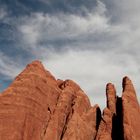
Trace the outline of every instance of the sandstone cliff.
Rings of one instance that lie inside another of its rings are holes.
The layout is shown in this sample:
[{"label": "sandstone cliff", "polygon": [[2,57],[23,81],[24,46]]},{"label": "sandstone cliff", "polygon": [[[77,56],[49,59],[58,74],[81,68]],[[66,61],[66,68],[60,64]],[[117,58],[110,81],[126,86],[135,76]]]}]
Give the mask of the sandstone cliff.
[{"label": "sandstone cliff", "polygon": [[71,80],[56,80],[49,71],[45,70],[42,64],[38,61],[34,61],[26,67],[24,71],[16,77],[12,84],[4,91],[0,95],[0,140],[140,140],[140,107],[136,95],[134,88],[130,79],[126,76],[123,80],[123,90],[122,97],[117,97],[115,88],[113,84],[109,83],[106,87],[107,106],[104,110],[102,115],[98,105],[91,106],[90,102],[87,96],[84,92],[76,83]]}]

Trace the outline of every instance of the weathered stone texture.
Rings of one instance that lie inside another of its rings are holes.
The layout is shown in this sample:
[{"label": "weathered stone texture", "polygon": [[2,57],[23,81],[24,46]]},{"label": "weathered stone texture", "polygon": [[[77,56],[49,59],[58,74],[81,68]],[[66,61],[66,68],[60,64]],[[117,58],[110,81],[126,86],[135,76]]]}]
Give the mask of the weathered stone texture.
[{"label": "weathered stone texture", "polygon": [[123,80],[123,90],[122,97],[117,97],[115,88],[113,84],[109,83],[106,87],[107,106],[104,110],[102,116],[100,109],[98,105],[91,106],[90,102],[87,96],[81,88],[74,81],[70,80],[56,80],[49,71],[45,70],[42,64],[38,61],[34,61],[26,67],[21,74],[19,74],[8,88],[0,94],[0,140],[140,140],[140,108],[134,88],[131,81],[127,76]]}]

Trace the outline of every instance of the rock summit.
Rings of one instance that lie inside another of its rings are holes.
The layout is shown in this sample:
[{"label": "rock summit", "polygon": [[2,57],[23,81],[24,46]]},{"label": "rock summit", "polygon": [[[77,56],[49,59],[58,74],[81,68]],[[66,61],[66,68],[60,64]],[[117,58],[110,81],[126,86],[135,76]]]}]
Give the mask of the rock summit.
[{"label": "rock summit", "polygon": [[122,83],[123,90],[122,97],[117,97],[115,87],[112,83],[107,84],[106,89],[107,105],[102,114],[98,105],[91,106],[89,99],[82,89],[74,81],[70,80],[65,80],[65,81],[58,79],[58,80],[48,71],[44,68],[40,61],[34,61],[25,68],[15,79],[9,87],[0,94],[0,140],[140,140],[140,108],[134,87],[131,81],[128,77],[124,77]]}]

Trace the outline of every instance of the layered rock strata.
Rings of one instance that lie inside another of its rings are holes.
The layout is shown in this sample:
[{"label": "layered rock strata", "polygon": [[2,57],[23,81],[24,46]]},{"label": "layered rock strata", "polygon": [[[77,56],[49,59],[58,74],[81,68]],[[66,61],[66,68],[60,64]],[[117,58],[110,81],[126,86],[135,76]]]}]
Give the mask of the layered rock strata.
[{"label": "layered rock strata", "polygon": [[136,95],[134,88],[130,79],[126,76],[123,80],[123,90],[122,97],[117,97],[115,88],[113,84],[109,83],[106,87],[107,106],[104,110],[102,115],[98,105],[91,106],[90,102],[87,96],[84,92],[74,81],[70,80],[56,80],[52,74],[44,68],[40,61],[35,61],[30,64],[19,74],[8,88],[0,94],[0,140],[140,140],[140,107]]}]

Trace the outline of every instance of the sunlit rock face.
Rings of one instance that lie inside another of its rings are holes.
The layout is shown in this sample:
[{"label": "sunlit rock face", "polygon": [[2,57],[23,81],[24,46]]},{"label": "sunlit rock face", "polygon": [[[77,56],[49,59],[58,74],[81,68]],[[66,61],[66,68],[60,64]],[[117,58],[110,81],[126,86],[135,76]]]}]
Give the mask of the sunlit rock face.
[{"label": "sunlit rock face", "polygon": [[114,85],[110,83],[106,86],[107,107],[103,110],[103,114],[101,114],[100,107],[97,105],[91,106],[90,102],[87,96],[81,88],[74,81],[70,80],[65,80],[65,81],[58,79],[58,80],[48,71],[47,71],[39,61],[35,61],[30,64],[18,75],[10,86],[4,91],[0,95],[0,140],[140,140],[140,108],[133,85],[130,79],[126,76],[123,80],[123,90],[122,97],[118,97],[116,94],[116,90]]}]

